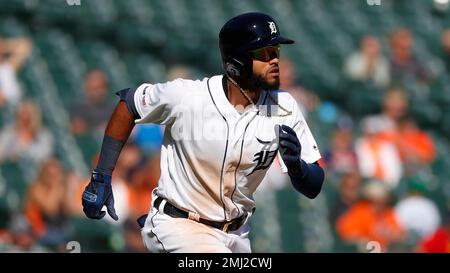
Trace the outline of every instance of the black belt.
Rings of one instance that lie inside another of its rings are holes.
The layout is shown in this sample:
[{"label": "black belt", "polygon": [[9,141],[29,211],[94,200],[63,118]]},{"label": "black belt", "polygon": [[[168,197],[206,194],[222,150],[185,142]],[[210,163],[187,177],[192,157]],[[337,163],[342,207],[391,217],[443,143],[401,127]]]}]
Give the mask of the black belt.
[{"label": "black belt", "polygon": [[[230,221],[220,222],[212,221],[200,218],[195,219],[195,221],[221,230],[227,232],[236,230],[240,228],[244,222],[246,218],[246,214],[241,215],[241,216]],[[189,212],[183,210],[178,208],[167,201],[165,205],[164,204],[163,212],[168,215],[175,218],[188,218],[193,219],[189,217]],[[164,199],[158,196],[154,202],[154,207],[158,209],[161,203]]]}]

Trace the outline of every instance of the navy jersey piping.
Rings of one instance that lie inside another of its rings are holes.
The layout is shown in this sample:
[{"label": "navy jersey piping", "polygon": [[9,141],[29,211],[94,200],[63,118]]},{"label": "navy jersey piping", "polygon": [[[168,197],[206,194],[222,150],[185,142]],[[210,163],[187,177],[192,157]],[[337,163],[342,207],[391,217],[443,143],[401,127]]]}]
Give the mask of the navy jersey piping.
[{"label": "navy jersey piping", "polygon": [[224,217],[225,221],[227,221],[225,204],[223,198],[223,193],[222,189],[223,181],[223,174],[225,163],[227,153],[229,138],[229,126],[228,122],[225,117],[220,111],[217,106],[212,95],[209,82],[210,78],[207,81],[208,92],[209,92],[211,99],[215,107],[218,112],[222,117],[226,123],[227,125],[227,132],[226,145],[223,159],[222,164],[220,178],[220,197],[223,207]]}]

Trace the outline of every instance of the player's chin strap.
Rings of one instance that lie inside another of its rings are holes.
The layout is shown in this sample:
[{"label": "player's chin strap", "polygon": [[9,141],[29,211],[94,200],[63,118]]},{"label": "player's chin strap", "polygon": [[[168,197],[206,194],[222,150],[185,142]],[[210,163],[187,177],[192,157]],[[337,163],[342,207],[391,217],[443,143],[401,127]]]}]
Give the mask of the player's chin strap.
[{"label": "player's chin strap", "polygon": [[247,92],[242,89],[237,83],[236,81],[226,74],[227,79],[240,90],[240,91],[248,101],[249,102],[253,105],[251,106],[256,106],[256,105],[250,97],[251,96],[248,96]]},{"label": "player's chin strap", "polygon": [[[252,105],[252,106],[256,106],[256,105],[253,101],[248,95],[247,92],[242,89],[235,80],[231,78],[228,74],[225,74],[225,75],[230,82],[237,87],[244,96]],[[274,103],[282,110],[287,114],[280,114],[276,116],[288,116],[292,114],[293,112],[280,105],[272,96],[271,91],[267,91],[268,93],[269,99]],[[260,113],[259,109],[258,111],[258,115]]]}]

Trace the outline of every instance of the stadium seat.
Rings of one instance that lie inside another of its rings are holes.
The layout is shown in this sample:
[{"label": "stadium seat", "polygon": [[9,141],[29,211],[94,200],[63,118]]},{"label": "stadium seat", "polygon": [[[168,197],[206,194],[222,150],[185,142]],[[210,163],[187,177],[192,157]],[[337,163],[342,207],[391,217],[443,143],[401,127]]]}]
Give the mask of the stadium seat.
[{"label": "stadium seat", "polygon": [[27,182],[23,174],[23,170],[18,163],[14,162],[2,162],[0,166],[1,173],[6,183],[6,188],[8,192],[14,192],[22,199],[25,195],[26,189],[28,185],[31,181]]},{"label": "stadium seat", "polygon": [[[126,87],[130,86],[131,82],[126,67],[122,61],[116,49],[105,43],[98,40],[85,40],[79,44],[80,54],[90,69],[99,68],[106,72],[109,82],[110,90],[120,90]],[[114,91],[109,94],[109,99],[115,99]]]},{"label": "stadium seat", "polygon": [[143,82],[162,82],[166,80],[166,74],[167,70],[165,65],[150,55],[144,54],[139,55],[129,55],[125,57],[125,61],[127,68],[130,72],[130,76],[132,80],[134,86]]},{"label": "stadium seat", "polygon": [[0,36],[4,37],[5,38],[16,37],[21,36],[19,37],[28,36],[29,32],[29,31],[26,26],[25,26],[16,19],[12,17],[4,17],[0,19]]},{"label": "stadium seat", "polygon": [[[284,252],[303,252],[303,239],[301,235],[302,229],[299,220],[300,209],[298,203],[298,199],[299,195],[289,187],[288,187],[277,192],[277,206],[279,210],[279,221],[284,224],[281,226],[282,232],[281,231],[282,239],[282,248]],[[293,234],[297,234],[294,236],[289,236]]]},{"label": "stadium seat", "polygon": [[339,94],[340,96],[339,102],[345,105],[345,109],[355,117],[361,117],[369,114],[373,114],[377,113],[381,110],[382,98],[384,94],[380,89],[376,88],[373,84],[355,81],[349,81],[344,83],[343,83]]},{"label": "stadium seat", "polygon": [[441,112],[437,106],[426,100],[415,100],[410,103],[410,111],[412,115],[421,127],[426,128],[435,128],[441,118]]}]

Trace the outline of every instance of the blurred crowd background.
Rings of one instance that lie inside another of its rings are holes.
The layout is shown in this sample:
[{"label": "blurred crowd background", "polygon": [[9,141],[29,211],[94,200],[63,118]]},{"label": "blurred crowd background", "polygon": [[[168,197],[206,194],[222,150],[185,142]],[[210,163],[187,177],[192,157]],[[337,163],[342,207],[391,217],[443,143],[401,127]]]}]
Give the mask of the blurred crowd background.
[{"label": "blurred crowd background", "polygon": [[280,172],[277,161],[270,170],[265,181],[255,194],[257,209],[253,218],[251,239],[254,252],[370,252],[378,249],[384,252],[450,252],[450,14],[448,1],[418,0],[385,0],[377,1],[355,0],[233,0],[221,1],[199,0],[0,0],[0,252],[68,252],[67,242],[79,241],[82,252],[144,252],[136,218],[149,210],[151,190],[156,186],[159,176],[159,152],[164,127],[149,124],[136,126],[114,172],[113,185],[119,222],[106,218],[100,221],[88,220],[81,211],[81,195],[97,157],[106,123],[117,99],[114,92],[146,82],[161,82],[177,78],[201,78],[222,73],[217,34],[224,22],[233,16],[246,11],[262,11],[271,15],[278,21],[282,34],[296,40],[296,45],[282,48],[281,88],[290,92],[297,100],[321,149],[326,176],[322,194],[316,200],[309,200],[294,191],[287,177]]}]

